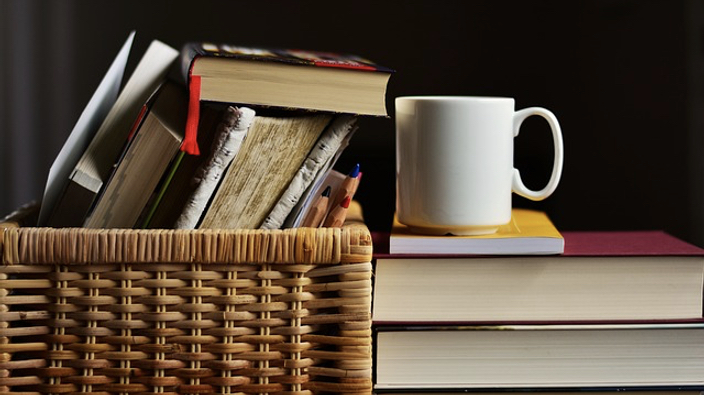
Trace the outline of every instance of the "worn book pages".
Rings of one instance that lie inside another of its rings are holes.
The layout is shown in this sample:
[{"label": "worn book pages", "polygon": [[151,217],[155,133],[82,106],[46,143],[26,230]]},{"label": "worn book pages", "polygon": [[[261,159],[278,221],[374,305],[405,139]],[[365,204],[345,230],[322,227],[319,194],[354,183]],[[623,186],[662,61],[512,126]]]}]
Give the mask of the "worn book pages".
[{"label": "worn book pages", "polygon": [[218,127],[208,160],[198,170],[192,182],[197,186],[189,198],[181,214],[174,225],[175,229],[195,229],[206,207],[225,171],[239,151],[255,115],[255,111],[245,107],[234,107],[230,106],[226,110],[222,120]]},{"label": "worn book pages", "polygon": [[260,227],[264,229],[276,229],[281,228],[287,218],[304,194],[319,176],[330,169],[341,152],[347,145],[346,143],[356,127],[356,117],[351,115],[339,115],[331,124],[322,135],[294,177],[286,190]]},{"label": "worn book pages", "polygon": [[274,207],[332,118],[329,114],[311,114],[280,117],[256,116],[248,132],[245,140],[239,152],[228,169],[211,203],[204,216],[199,228],[240,228],[253,229],[258,228]]}]

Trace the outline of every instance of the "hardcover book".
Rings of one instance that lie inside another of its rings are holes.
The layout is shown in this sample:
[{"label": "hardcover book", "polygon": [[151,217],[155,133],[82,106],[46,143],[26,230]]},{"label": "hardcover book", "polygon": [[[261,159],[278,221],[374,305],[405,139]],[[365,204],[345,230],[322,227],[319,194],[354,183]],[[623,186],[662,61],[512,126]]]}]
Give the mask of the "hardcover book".
[{"label": "hardcover book", "polygon": [[265,48],[255,48],[230,45],[192,42],[185,45],[182,51],[182,74],[200,78],[200,100],[293,108],[367,115],[386,115],[385,95],[387,83],[392,70],[355,55],[327,52]]},{"label": "hardcover book", "polygon": [[659,231],[634,231],[630,232],[564,232],[565,254],[548,256],[406,255],[384,253],[383,236],[375,235],[376,262],[373,313],[375,324],[480,322],[591,321],[684,320],[701,319],[704,287],[704,250]]},{"label": "hardcover book", "polygon": [[377,328],[376,349],[376,390],[443,390],[499,388],[504,389],[538,388],[575,389],[670,387],[701,387],[704,383],[704,323],[685,324],[635,325],[560,325],[448,327]]},{"label": "hardcover book", "polygon": [[83,226],[91,228],[132,228],[138,225],[137,221],[169,165],[176,156],[183,139],[186,111],[185,112],[187,94],[178,84],[166,83],[155,95],[146,108],[143,120],[138,124],[122,156],[116,165],[115,171],[106,183],[104,190],[98,198],[94,209]]},{"label": "hardcover book", "polygon": [[191,153],[199,152],[196,135],[201,101],[208,101],[255,106],[364,115],[386,116],[386,89],[389,78],[393,71],[355,55],[299,50],[243,47],[230,45],[192,42],[185,45],[181,52],[181,77],[189,87],[190,94],[189,117],[184,148]]}]

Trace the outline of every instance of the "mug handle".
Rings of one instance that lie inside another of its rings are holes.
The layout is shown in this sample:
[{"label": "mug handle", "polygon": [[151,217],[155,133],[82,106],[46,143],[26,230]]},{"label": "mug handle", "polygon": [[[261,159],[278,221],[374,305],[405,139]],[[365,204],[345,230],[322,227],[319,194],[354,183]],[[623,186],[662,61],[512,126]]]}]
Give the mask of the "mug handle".
[{"label": "mug handle", "polygon": [[543,200],[552,194],[558,185],[562,172],[564,156],[563,149],[563,143],[561,129],[557,119],[553,113],[545,108],[537,107],[531,107],[515,112],[513,124],[514,132],[514,138],[519,135],[520,127],[524,120],[529,117],[535,115],[543,117],[548,123],[552,131],[554,146],[554,159],[552,173],[549,181],[545,187],[539,191],[533,191],[525,186],[521,178],[519,170],[513,169],[512,191],[519,195],[534,201]]}]

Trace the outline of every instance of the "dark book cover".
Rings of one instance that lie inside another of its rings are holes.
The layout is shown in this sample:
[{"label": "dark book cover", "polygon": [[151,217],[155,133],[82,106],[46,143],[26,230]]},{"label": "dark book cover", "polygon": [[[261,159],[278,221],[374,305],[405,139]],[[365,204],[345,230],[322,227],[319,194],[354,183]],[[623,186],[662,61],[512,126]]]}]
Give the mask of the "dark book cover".
[{"label": "dark book cover", "polygon": [[202,56],[223,57],[244,60],[267,61],[286,63],[296,65],[341,68],[364,71],[378,71],[392,73],[392,69],[379,65],[374,62],[356,55],[331,52],[292,49],[264,48],[200,42],[187,42],[181,50],[181,67],[180,71],[183,78],[187,79],[194,59]]}]

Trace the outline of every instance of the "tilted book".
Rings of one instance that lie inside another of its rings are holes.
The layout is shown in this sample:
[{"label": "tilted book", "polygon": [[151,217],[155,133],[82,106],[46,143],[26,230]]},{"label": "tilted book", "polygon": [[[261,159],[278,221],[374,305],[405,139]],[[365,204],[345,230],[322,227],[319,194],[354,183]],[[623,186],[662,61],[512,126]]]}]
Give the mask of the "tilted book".
[{"label": "tilted book", "polygon": [[[132,31],[123,45],[84,109],[70,134],[50,168],[41,204],[38,220],[39,226],[46,226],[51,215],[57,216],[54,221],[63,224],[66,220],[59,217],[63,214],[70,218],[71,212],[55,212],[55,207],[65,191],[69,177],[100,126],[117,100],[132,44],[136,33]],[[78,224],[78,220],[74,220],[74,224]]]},{"label": "tilted book", "polygon": [[94,209],[83,226],[91,228],[132,228],[138,225],[137,221],[167,169],[179,150],[183,139],[186,113],[187,94],[179,84],[167,83],[158,91],[145,109],[144,117],[136,128],[123,154],[117,163],[115,171],[107,181],[104,190],[97,199]]},{"label": "tilted book", "polygon": [[113,170],[114,166],[125,146],[129,134],[144,105],[150,97],[165,80],[169,69],[178,56],[178,51],[155,39],[144,54],[93,138],[69,175],[62,193],[58,197],[51,213],[48,218],[48,225],[54,227],[81,226],[89,214],[96,199]]},{"label": "tilted book", "polygon": [[189,87],[190,95],[189,117],[184,145],[188,152],[195,153],[199,152],[196,135],[201,101],[206,101],[268,107],[363,115],[386,116],[386,89],[392,70],[355,55],[325,52],[284,49],[246,47],[233,45],[193,42],[185,44],[181,52],[180,76]]},{"label": "tilted book", "polygon": [[283,116],[273,116],[255,115],[247,133],[247,137],[226,172],[201,220],[199,228],[251,229],[260,227],[287,188],[321,135],[330,124],[333,116],[329,114],[305,114],[288,113]]}]

